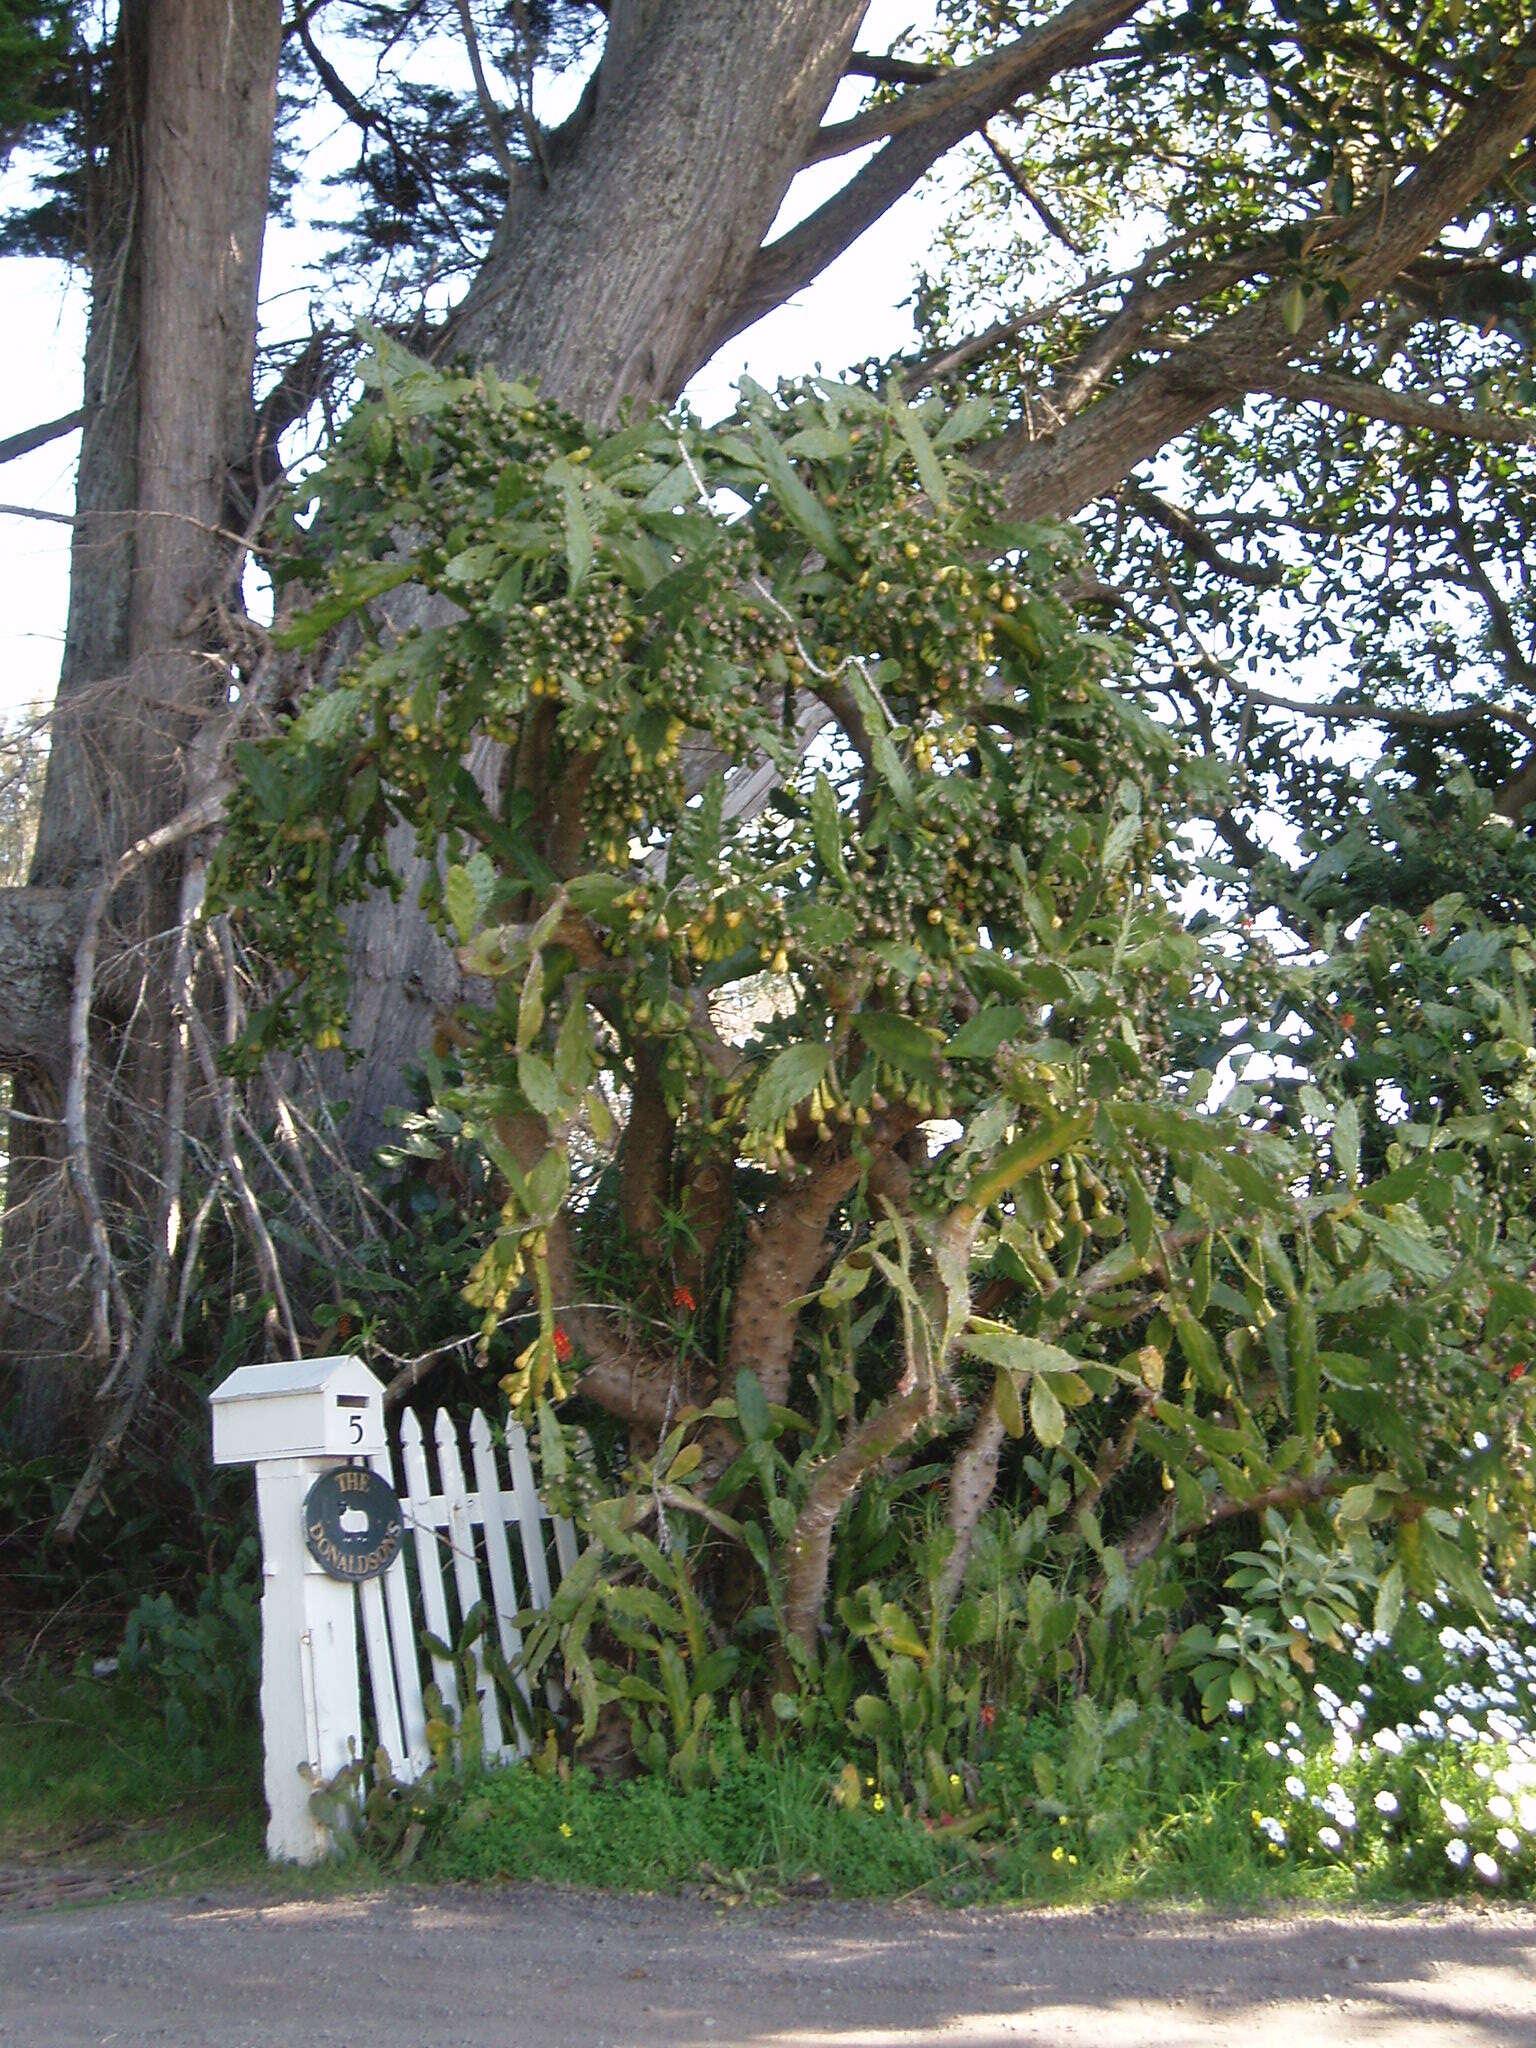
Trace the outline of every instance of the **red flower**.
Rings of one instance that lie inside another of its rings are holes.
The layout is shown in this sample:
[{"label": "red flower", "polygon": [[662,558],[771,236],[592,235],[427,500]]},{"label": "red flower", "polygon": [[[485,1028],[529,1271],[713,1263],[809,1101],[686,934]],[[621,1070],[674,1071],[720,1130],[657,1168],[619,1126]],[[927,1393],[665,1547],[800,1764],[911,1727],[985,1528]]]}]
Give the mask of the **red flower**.
[{"label": "red flower", "polygon": [[1509,1384],[1513,1384],[1525,1376],[1529,1370],[1528,1362],[1521,1361],[1512,1366],[1507,1376]]},{"label": "red flower", "polygon": [[553,1334],[553,1347],[556,1359],[562,1364],[568,1361],[573,1353],[573,1344],[562,1326],[556,1325]]},{"label": "red flower", "polygon": [[673,1295],[673,1306],[692,1313],[696,1308],[695,1298],[690,1289],[684,1285],[679,1285],[674,1288]]},{"label": "red flower", "polygon": [[987,1703],[980,1708],[979,1717],[980,1725],[985,1730],[990,1730],[995,1723],[997,1710],[995,1704]]}]

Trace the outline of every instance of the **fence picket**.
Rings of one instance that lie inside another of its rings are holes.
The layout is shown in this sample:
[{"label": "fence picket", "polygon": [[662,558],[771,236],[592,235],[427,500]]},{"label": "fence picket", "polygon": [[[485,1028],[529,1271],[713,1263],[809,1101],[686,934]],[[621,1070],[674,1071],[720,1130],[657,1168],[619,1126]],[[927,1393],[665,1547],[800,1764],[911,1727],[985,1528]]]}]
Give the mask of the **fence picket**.
[{"label": "fence picket", "polygon": [[[440,1478],[448,1519],[448,1533],[461,1622],[483,1601],[470,1504],[454,1421],[445,1409],[438,1410],[435,1426]],[[504,1749],[496,1686],[485,1663],[482,1642],[477,1638],[471,1647],[477,1693],[481,1704],[483,1750],[488,1761],[498,1758]],[[481,1500],[482,1510],[497,1508],[496,1489],[488,1502]]]},{"label": "fence picket", "polygon": [[507,1430],[508,1455],[515,1507],[529,1588],[529,1605],[541,1611],[550,1605],[551,1590],[543,1531],[545,1510],[536,1488],[525,1432],[519,1423],[509,1423]]},{"label": "fence picket", "polygon": [[[454,1632],[449,1621],[437,1534],[423,1513],[432,1496],[420,1423],[414,1412],[407,1409],[401,1425],[402,1458],[407,1482],[406,1516],[414,1535],[414,1544],[425,1626],[445,1644],[451,1644]],[[451,1660],[431,1654],[435,1681],[445,1706],[456,1717],[459,1710],[458,1680]]]},{"label": "fence picket", "polygon": [[379,1745],[385,1750],[396,1773],[405,1751],[381,1580],[374,1578],[362,1582],[358,1588],[360,1609],[371,1693]]},{"label": "fence picket", "polygon": [[[398,1716],[402,1739],[399,1753],[391,1752],[391,1762],[396,1776],[404,1781],[414,1781],[426,1768],[430,1758],[425,1736],[425,1710],[422,1692],[418,1636],[412,1613],[404,1550],[383,1575],[381,1582],[391,1641]],[[397,1479],[394,1461],[387,1447],[369,1460],[372,1468],[406,1499]],[[386,1685],[384,1677],[375,1677],[376,1688]]]},{"label": "fence picket", "polygon": [[[513,1672],[525,1702],[529,1696],[527,1682],[518,1667],[524,1645],[515,1617],[521,1603],[517,1596],[503,1512],[501,1483],[488,1421],[479,1408],[471,1416],[469,1435],[500,1647],[504,1661]],[[518,1753],[527,1756],[531,1745],[520,1723],[514,1728]]]}]

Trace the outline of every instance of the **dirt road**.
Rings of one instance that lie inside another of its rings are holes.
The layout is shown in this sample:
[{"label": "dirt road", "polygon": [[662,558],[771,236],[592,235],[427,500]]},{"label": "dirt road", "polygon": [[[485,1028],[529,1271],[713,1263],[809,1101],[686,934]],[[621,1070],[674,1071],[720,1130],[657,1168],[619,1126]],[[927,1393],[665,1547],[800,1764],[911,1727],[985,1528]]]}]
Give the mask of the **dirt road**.
[{"label": "dirt road", "polygon": [[0,1916],[0,2043],[5,2048],[663,2048],[900,2048],[936,2041],[964,2048],[1228,2048],[1514,2048],[1536,2043],[1536,1912],[1525,1909],[1237,1920],[1113,1911],[1016,1915],[812,1903],[728,1912],[701,1901],[564,1894],[531,1887],[273,1904],[233,1899],[147,1902]]}]

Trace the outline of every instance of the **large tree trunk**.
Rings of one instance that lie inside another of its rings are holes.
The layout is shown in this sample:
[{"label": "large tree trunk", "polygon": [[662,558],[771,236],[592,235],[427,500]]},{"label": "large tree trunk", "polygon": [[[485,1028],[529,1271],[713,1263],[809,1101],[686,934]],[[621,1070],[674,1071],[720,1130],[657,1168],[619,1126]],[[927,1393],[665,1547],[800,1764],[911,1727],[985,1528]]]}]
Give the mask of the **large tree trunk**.
[{"label": "large tree trunk", "polygon": [[[28,888],[7,905],[6,931],[41,1009],[17,1001],[1,1054],[13,1073],[12,1161],[3,1244],[2,1393],[16,1392],[21,1441],[56,1445],[80,1420],[100,1369],[89,1339],[86,1239],[57,1124],[68,1081],[67,992],[87,896],[127,847],[175,814],[185,799],[188,744],[211,708],[226,702],[230,676],[216,608],[232,601],[229,478],[249,452],[257,288],[267,207],[282,10],[277,0],[123,0],[112,58],[112,103],[88,190],[90,316],[68,626],[36,854]],[[90,1032],[99,1067],[115,1084],[93,1118],[103,1202],[132,1240],[135,1219],[152,1215],[169,1038],[169,938],[181,881],[175,860],[147,868],[110,900]]]},{"label": "large tree trunk", "polygon": [[[530,173],[514,191],[493,250],[453,324],[448,346],[509,374],[538,377],[544,392],[600,426],[613,423],[622,401],[671,401],[703,362],[726,309],[734,304],[847,63],[867,0],[712,0],[707,8],[616,0],[603,62],[576,118],[555,140],[547,189]],[[385,1136],[387,1110],[406,1099],[403,1071],[430,1041],[433,1017],[461,996],[451,957],[414,907],[415,885],[398,902],[377,898],[355,921],[351,1042],[363,1057],[350,1079],[350,1142],[360,1160]],[[393,850],[412,885],[421,873],[403,832]]]}]

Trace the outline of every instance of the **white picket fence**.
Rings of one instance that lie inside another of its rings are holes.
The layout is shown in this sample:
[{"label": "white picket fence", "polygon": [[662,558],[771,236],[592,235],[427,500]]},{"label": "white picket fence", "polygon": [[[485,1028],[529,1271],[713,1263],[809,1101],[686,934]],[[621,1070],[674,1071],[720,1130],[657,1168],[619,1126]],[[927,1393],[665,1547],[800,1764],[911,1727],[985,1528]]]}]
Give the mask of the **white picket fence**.
[{"label": "white picket fence", "polygon": [[[377,1743],[387,1752],[396,1778],[409,1783],[428,1766],[421,1631],[451,1645],[465,1617],[483,1600],[489,1604],[502,1657],[515,1673],[523,1642],[515,1618],[520,1610],[547,1608],[553,1586],[577,1559],[577,1536],[568,1518],[551,1515],[538,1494],[525,1434],[519,1424],[507,1423],[504,1474],[486,1417],[476,1409],[468,1427],[472,1484],[468,1483],[456,1426],[446,1411],[438,1410],[433,1430],[437,1479],[434,1488],[426,1439],[416,1414],[407,1410],[400,1425],[399,1466],[388,1448],[368,1460],[400,1495],[408,1541],[386,1573],[357,1587]],[[486,1761],[508,1761],[528,1751],[527,1737],[510,1721],[478,1643],[473,1651]],[[445,1705],[456,1718],[461,1708],[459,1674],[452,1662],[434,1654],[427,1661]]]}]

